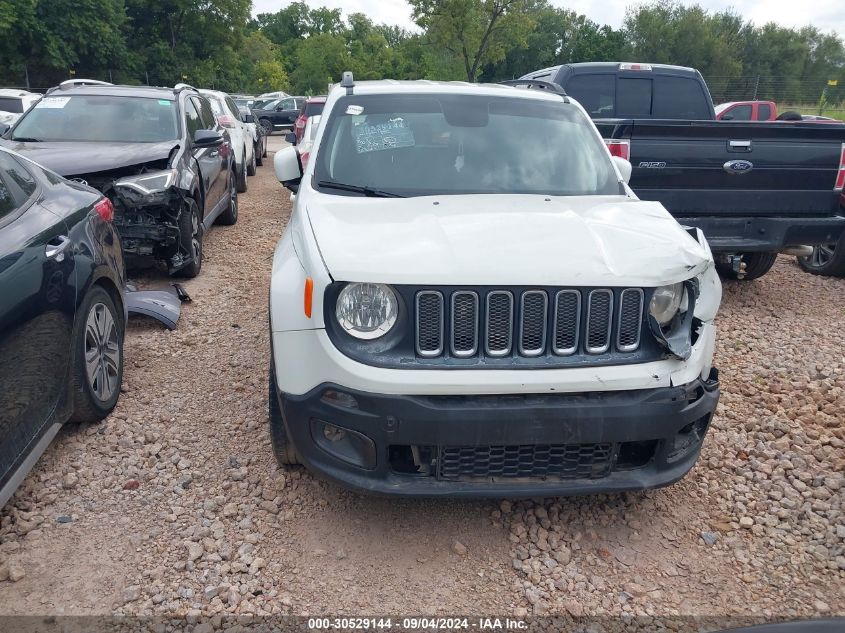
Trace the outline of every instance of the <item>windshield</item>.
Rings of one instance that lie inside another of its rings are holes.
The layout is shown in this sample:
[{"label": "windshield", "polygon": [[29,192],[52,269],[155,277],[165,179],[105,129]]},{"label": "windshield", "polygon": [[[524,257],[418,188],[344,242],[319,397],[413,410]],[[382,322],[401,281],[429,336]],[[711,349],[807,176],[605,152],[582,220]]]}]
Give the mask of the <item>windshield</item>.
[{"label": "windshield", "polygon": [[340,184],[402,196],[483,193],[531,193],[553,195],[619,195],[624,193],[606,150],[589,120],[576,107],[563,102],[492,96],[438,95],[371,95],[342,97],[333,108],[321,141],[315,175],[316,186],[327,193],[349,195],[331,184]]},{"label": "windshield", "polygon": [[318,115],[322,113],[326,102],[306,102],[304,105],[303,114],[307,117]]},{"label": "windshield", "polygon": [[175,101],[141,97],[77,95],[73,96],[47,96],[37,103],[19,122],[13,131],[12,140],[55,141],[142,142],[158,142],[178,139],[178,131]]}]

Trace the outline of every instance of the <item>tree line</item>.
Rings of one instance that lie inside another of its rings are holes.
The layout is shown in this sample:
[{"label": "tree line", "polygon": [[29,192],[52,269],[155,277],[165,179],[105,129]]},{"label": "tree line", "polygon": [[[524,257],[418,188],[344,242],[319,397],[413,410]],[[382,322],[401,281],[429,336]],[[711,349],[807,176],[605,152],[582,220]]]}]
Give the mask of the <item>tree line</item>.
[{"label": "tree line", "polygon": [[805,102],[821,98],[840,103],[845,95],[845,46],[840,35],[811,26],[795,29],[772,24],[754,25],[732,10],[713,12],[702,7],[665,0],[630,6],[620,29],[600,25],[573,10],[552,6],[548,0],[408,0],[409,11],[418,29],[408,30],[395,25],[377,24],[361,12],[344,16],[339,10],[293,2],[278,11],[251,16],[251,0],[0,0],[0,83],[43,89],[71,76],[99,78],[116,82],[172,85],[179,81],[235,92],[256,93],[281,89],[298,94],[320,94],[347,69],[359,79],[427,79],[481,81],[510,79],[539,68],[567,62],[594,61],[635,61],[677,64],[698,68],[709,82],[717,100],[735,95]]}]

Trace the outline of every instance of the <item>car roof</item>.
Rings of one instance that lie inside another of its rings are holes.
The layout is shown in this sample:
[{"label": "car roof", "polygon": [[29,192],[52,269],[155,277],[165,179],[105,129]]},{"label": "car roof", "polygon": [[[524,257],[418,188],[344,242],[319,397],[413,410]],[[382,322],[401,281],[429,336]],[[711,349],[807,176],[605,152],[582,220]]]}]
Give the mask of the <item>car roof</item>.
[{"label": "car roof", "polygon": [[141,97],[174,100],[177,98],[178,92],[175,88],[143,86],[113,85],[78,85],[52,88],[44,96],[99,95],[125,97]]},{"label": "car roof", "polygon": [[0,88],[0,96],[7,97],[29,97],[42,96],[37,93],[33,93],[25,90],[20,89],[8,88]]},{"label": "car roof", "polygon": [[[548,90],[522,88],[500,84],[488,83],[474,83],[455,81],[406,80],[380,80],[355,82],[352,93],[357,95],[380,94],[444,94],[510,97],[548,101],[561,101],[561,95]],[[345,93],[347,89],[338,84],[332,92],[342,91]]]}]

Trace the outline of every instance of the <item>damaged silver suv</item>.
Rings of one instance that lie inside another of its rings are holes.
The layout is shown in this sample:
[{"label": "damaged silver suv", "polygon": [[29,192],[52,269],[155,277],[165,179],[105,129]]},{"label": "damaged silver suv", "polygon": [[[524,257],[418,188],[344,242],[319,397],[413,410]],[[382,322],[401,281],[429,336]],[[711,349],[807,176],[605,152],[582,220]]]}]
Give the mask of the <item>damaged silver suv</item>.
[{"label": "damaged silver suv", "polygon": [[52,89],[3,135],[3,144],[69,179],[81,180],[105,194],[115,206],[114,224],[120,235],[125,259],[130,267],[152,261],[162,262],[170,273],[192,278],[201,271],[203,234],[214,223],[235,224],[238,214],[235,163],[227,131],[218,123],[206,99],[190,86],[180,85],[174,89],[100,84],[96,85],[65,85]]}]

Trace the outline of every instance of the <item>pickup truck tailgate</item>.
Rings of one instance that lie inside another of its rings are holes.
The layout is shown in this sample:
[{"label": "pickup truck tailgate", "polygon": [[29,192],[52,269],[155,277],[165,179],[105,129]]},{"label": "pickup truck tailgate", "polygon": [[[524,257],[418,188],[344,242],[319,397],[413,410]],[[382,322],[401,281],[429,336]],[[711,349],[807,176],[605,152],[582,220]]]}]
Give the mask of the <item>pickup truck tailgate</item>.
[{"label": "pickup truck tailgate", "polygon": [[630,184],[640,199],[659,201],[676,217],[695,216],[766,216],[817,217],[836,214],[840,205],[840,193],[834,190],[845,141],[845,125],[824,123],[687,121],[671,120],[598,120],[597,125],[604,138],[630,139],[630,158],[633,168]]}]

